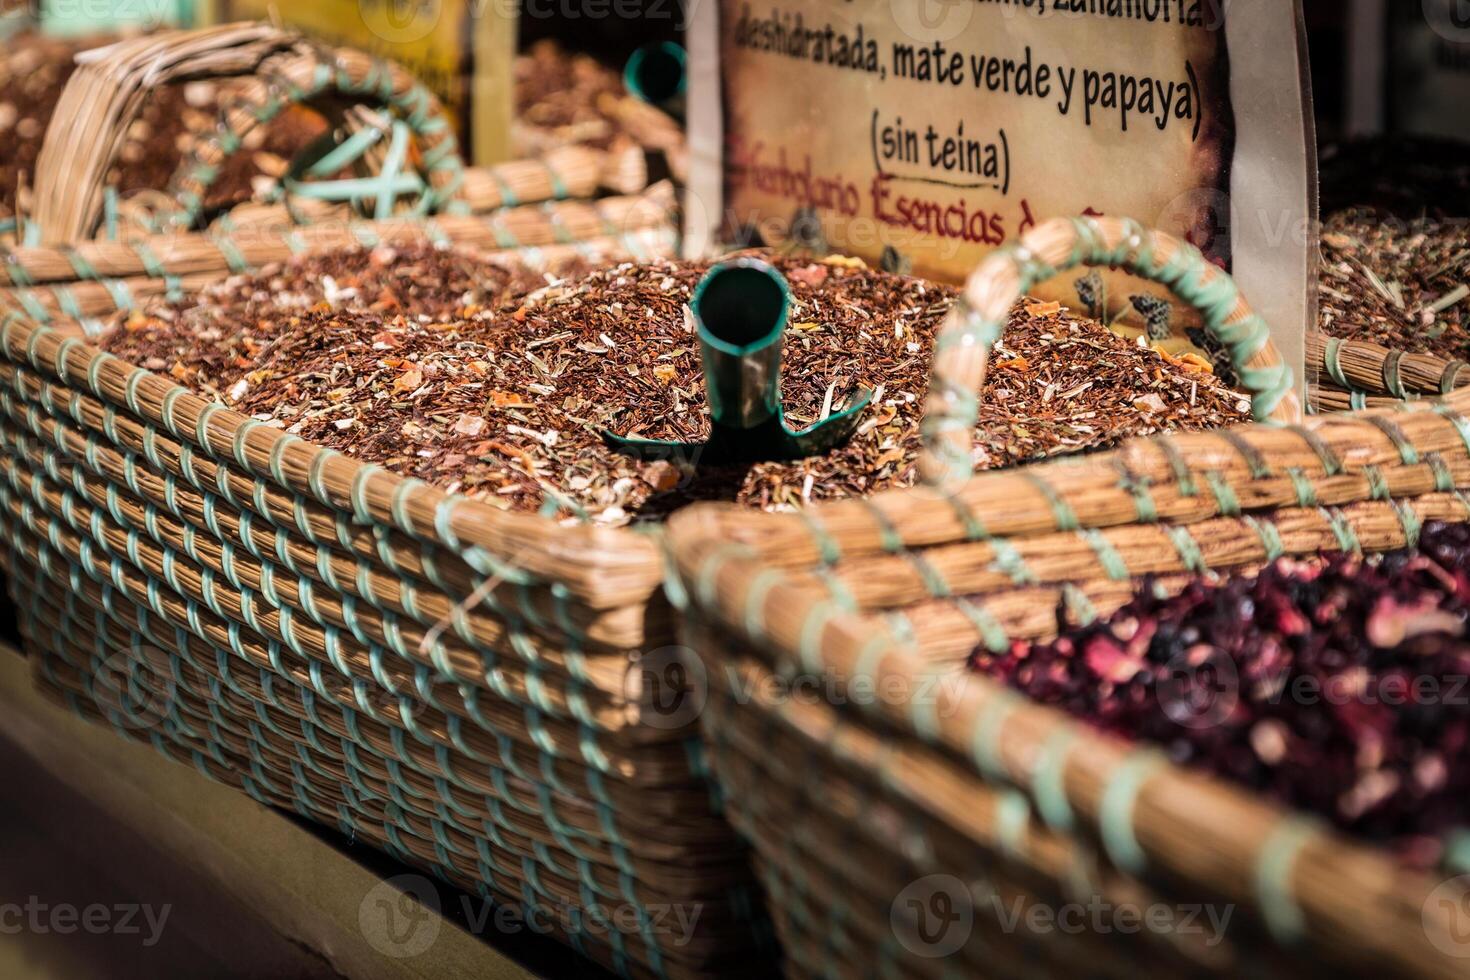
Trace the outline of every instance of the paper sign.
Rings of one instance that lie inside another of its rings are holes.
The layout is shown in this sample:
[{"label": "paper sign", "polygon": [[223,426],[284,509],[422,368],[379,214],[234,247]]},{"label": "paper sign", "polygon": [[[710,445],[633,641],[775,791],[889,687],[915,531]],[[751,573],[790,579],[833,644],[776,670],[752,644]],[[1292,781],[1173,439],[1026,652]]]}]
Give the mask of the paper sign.
[{"label": "paper sign", "polygon": [[[1302,339],[1310,319],[1310,222],[1314,218],[1315,156],[1305,98],[1298,10],[1278,0],[1090,0],[757,0],[706,5],[692,39],[692,62],[713,58],[719,70],[694,70],[690,141],[706,170],[694,178],[692,206],[705,220],[691,231],[719,237],[755,231],[768,243],[807,239],[818,223],[825,246],[877,262],[886,252],[918,275],[962,282],[985,254],[1050,216],[1088,214],[1123,215],[1187,238],[1217,261],[1247,275],[1243,286],[1301,379]],[[1038,291],[1076,301],[1071,279]],[[1131,284],[1109,291],[1111,308],[1141,290]],[[1258,156],[1252,165],[1241,159],[1246,145]],[[1242,263],[1245,245],[1256,254]]]}]

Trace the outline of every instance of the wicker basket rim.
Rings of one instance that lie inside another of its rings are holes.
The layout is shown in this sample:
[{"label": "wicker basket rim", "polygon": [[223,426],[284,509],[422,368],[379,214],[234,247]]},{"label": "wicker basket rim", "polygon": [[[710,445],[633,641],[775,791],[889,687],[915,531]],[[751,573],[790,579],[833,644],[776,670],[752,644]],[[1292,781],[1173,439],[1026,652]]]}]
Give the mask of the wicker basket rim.
[{"label": "wicker basket rim", "polygon": [[141,418],[260,479],[267,480],[333,508],[353,513],[360,523],[379,522],[456,553],[484,575],[501,574],[500,569],[517,566],[558,583],[595,609],[648,600],[663,580],[663,562],[654,540],[629,528],[561,524],[549,517],[500,509],[473,498],[447,493],[429,484],[313,444],[199,396],[185,388],[52,327],[36,324],[15,310],[1,316],[0,347],[5,354],[67,384],[81,383],[105,402],[128,404]]}]

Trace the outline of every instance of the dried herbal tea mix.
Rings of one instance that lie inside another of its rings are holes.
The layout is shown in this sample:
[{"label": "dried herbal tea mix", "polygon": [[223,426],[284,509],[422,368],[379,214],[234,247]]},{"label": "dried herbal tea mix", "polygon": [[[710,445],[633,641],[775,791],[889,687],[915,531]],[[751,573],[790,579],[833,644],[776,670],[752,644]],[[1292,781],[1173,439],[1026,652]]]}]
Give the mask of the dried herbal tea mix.
[{"label": "dried herbal tea mix", "polygon": [[[626,92],[621,75],[589,55],[569,53],[552,40],[536,42],[527,52],[517,57],[514,67],[514,105],[516,121],[531,129],[519,137],[524,141],[585,145],[603,149],[612,147],[620,135],[620,127],[607,111],[609,101],[624,98]],[[551,145],[526,145],[521,151],[533,153],[549,149]]]},{"label": "dried herbal tea mix", "polygon": [[514,69],[514,108],[513,143],[518,155],[535,156],[561,146],[578,145],[613,151],[637,147],[676,153],[682,145],[682,131],[672,120],[636,103],[628,93],[621,73],[589,55],[569,53],[554,41],[541,39],[516,58]]},{"label": "dried herbal tea mix", "polygon": [[1173,761],[1210,770],[1296,808],[1322,815],[1343,829],[1392,846],[1405,863],[1426,867],[1439,861],[1446,836],[1470,825],[1470,642],[1465,635],[1470,609],[1470,525],[1427,525],[1417,548],[1370,559],[1349,555],[1305,562],[1280,560],[1253,577],[1234,577],[1216,585],[1197,581],[1176,597],[1158,599],[1147,586],[1114,616],[1042,646],[1019,644],[1003,655],[977,649],[970,664],[1042,702],[1058,706],[1112,733],[1161,744]]},{"label": "dried herbal tea mix", "polygon": [[57,101],[74,68],[74,56],[88,45],[75,41],[65,41],[27,32],[9,38],[0,54],[0,221],[16,215],[18,190],[23,176],[30,183],[46,129]]},{"label": "dried herbal tea mix", "polygon": [[[606,448],[603,431],[656,440],[701,441],[710,433],[700,353],[688,302],[707,264],[675,262],[584,271],[554,281],[427,246],[416,249],[359,251],[290,262],[251,278],[233,278],[194,301],[133,314],[103,342],[106,350],[166,374],[230,407],[361,459],[508,507],[533,510],[554,499],[573,521],[582,516],[613,524],[660,515],[693,499],[727,498],[762,507],[782,507],[914,483],[920,445],[919,430],[935,332],[955,296],[954,289],[869,269],[857,260],[772,259],[790,281],[794,301],[783,353],[783,401],[790,425],[801,428],[839,409],[860,385],[876,391],[851,442],[824,457],[719,470],[635,459]],[[1018,307],[993,361],[976,435],[975,462],[982,469],[1112,445],[1125,437],[1169,429],[1215,428],[1249,419],[1249,402],[1192,360],[1178,360],[1123,340],[1104,327],[1051,304],[1029,301]]]},{"label": "dried herbal tea mix", "polygon": [[1408,352],[1433,354],[1451,358],[1470,358],[1470,222],[1424,218],[1407,221],[1390,218],[1372,210],[1354,209],[1328,217],[1322,236],[1322,264],[1319,281],[1319,323],[1328,336],[1365,341]]},{"label": "dried herbal tea mix", "polygon": [[1470,191],[1470,155],[1464,145],[1446,141],[1404,140],[1398,137],[1331,148],[1324,152],[1322,175],[1322,264],[1319,276],[1319,325],[1327,336],[1375,343],[1393,349],[1452,358],[1470,358]]}]

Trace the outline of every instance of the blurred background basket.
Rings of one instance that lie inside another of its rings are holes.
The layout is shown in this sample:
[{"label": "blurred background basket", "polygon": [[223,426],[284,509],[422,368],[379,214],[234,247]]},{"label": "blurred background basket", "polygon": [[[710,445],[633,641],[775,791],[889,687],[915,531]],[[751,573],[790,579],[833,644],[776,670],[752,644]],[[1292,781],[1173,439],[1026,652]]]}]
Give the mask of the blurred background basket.
[{"label": "blurred background basket", "polygon": [[[330,49],[267,25],[231,25],[203,30],[157,32],[83,52],[51,117],[27,211],[16,218],[18,245],[7,253],[0,274],[0,308],[20,309],[37,320],[57,319],[94,328],[99,318],[163,294],[177,297],[213,280],[314,248],[425,240],[460,243],[508,253],[528,266],[554,268],[571,255],[596,261],[649,260],[672,255],[677,246],[673,190],[666,182],[650,186],[647,150],[626,140],[584,146],[565,140],[522,159],[487,167],[463,167],[451,128],[434,97],[396,65],[346,49]],[[137,152],[130,139],[150,98],[173,87],[206,83],[222,93],[217,129],[192,139],[168,186],[118,195],[114,187],[120,154]],[[297,156],[290,161],[248,150],[273,129]],[[242,204],[236,189],[216,194],[225,173],[232,188],[252,172],[255,189]],[[650,105],[641,108],[677,131],[677,123]]]},{"label": "blurred background basket", "polygon": [[[971,652],[1054,638],[1060,629],[1106,617],[1132,598],[1143,580],[1169,593],[1210,572],[1250,571],[1278,557],[1351,549],[1373,552],[1413,545],[1423,522],[1470,520],[1470,428],[1463,394],[1441,403],[1404,403],[1359,415],[1320,415],[1301,425],[1264,425],[1134,440],[1113,451],[964,478],[964,427],[931,424],[928,486],[813,507],[800,514],[760,514],[707,504],[674,515],[668,533],[686,629],[709,751],[733,821],[752,844],[791,976],[1070,975],[1132,976],[1142,962],[1175,975],[1297,975],[1368,969],[1405,976],[1464,976],[1453,948],[1456,911],[1466,900],[1464,878],[1442,884],[1376,850],[1223,781],[1174,765],[1158,750],[1104,735],[966,668]],[[1007,916],[1053,913],[1063,904],[1148,907],[1235,909],[1228,927],[1102,935],[1091,928],[1032,928]],[[949,349],[970,350],[964,338],[991,335],[1021,266],[1057,264],[1034,249],[984,262],[949,324]],[[937,364],[930,409],[965,403],[956,373]],[[1126,266],[1136,257],[1125,245],[1115,257]]]}]

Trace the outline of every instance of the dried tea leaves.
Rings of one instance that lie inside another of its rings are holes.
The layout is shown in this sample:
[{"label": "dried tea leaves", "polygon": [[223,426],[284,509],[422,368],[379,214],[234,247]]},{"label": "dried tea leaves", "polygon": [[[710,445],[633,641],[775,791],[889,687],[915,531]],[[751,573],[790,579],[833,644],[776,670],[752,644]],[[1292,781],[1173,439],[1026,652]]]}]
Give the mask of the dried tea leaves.
[{"label": "dried tea leaves", "polygon": [[1433,354],[1448,358],[1470,358],[1470,226],[1464,222],[1427,219],[1402,221],[1370,211],[1350,210],[1330,217],[1322,233],[1322,264],[1319,275],[1319,322],[1324,333],[1333,337],[1370,342],[1406,352]]},{"label": "dried tea leaves", "polygon": [[[794,304],[783,354],[783,399],[791,425],[806,425],[842,408],[841,396],[863,384],[878,391],[851,442],[825,457],[723,470],[682,468],[675,460],[637,461],[605,447],[602,430],[660,440],[702,441],[709,429],[698,343],[686,304],[706,267],[703,263],[626,264],[550,281],[453,251],[422,249],[361,251],[294,261],[252,279],[233,279],[193,303],[136,314],[104,342],[109,351],[175,378],[237,410],[362,459],[509,507],[532,511],[552,499],[570,521],[587,517],[610,524],[655,517],[695,499],[730,499],[766,509],[913,484],[934,335],[955,296],[951,288],[872,270],[853,260],[773,259],[791,283]],[[981,469],[1109,446],[1126,437],[1168,429],[1209,429],[1247,420],[1249,403],[1197,364],[1166,358],[1052,304],[1020,304],[994,357],[976,432],[975,463]]]}]

